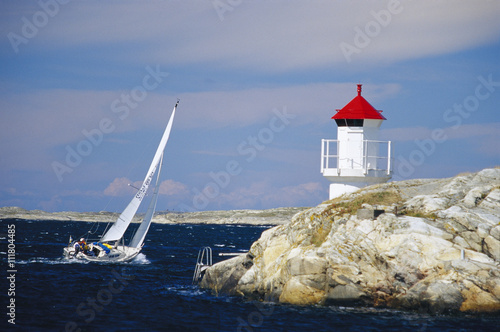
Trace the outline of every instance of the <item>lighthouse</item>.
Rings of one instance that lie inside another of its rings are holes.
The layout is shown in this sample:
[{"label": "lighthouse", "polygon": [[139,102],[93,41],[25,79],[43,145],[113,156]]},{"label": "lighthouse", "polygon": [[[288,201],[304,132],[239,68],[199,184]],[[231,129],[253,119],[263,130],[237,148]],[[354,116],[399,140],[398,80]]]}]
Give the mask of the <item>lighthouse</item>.
[{"label": "lighthouse", "polygon": [[374,184],[387,182],[392,177],[391,152],[391,141],[379,141],[379,130],[382,123],[386,118],[382,115],[380,110],[376,110],[361,94],[362,90],[362,84],[357,84],[357,95],[331,118],[335,120],[337,127],[337,139],[322,139],[321,152],[321,174],[331,182],[329,190],[329,200],[339,196],[343,194],[353,192],[363,187]]}]

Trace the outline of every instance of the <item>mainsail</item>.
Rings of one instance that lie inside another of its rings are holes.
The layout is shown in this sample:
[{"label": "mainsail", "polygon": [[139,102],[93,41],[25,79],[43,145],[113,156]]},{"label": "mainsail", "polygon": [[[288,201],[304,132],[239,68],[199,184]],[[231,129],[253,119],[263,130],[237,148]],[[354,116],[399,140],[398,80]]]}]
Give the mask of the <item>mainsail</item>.
[{"label": "mainsail", "polygon": [[121,239],[138,209],[150,185],[156,170],[161,159],[170,134],[175,113],[178,101],[175,106],[156,152],[152,162],[141,187],[128,205],[116,221],[103,236],[100,241],[103,242],[109,242]]},{"label": "mainsail", "polygon": [[155,211],[158,195],[160,184],[160,177],[162,165],[163,157],[163,153],[162,155],[157,174],[157,179],[152,198],[145,216],[139,227],[136,232],[129,245],[131,247],[137,248],[141,247],[148,231]]}]

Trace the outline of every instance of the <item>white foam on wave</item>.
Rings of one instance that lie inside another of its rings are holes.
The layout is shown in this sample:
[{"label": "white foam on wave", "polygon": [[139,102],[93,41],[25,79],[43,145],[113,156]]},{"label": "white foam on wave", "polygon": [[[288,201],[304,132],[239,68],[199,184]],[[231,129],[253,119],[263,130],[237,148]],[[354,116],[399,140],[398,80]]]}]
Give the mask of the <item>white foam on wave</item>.
[{"label": "white foam on wave", "polygon": [[140,253],[129,263],[136,265],[144,265],[151,264],[151,263],[147,258],[145,254],[141,253]]},{"label": "white foam on wave", "polygon": [[52,265],[67,264],[76,264],[74,263],[83,264],[88,264],[89,262],[87,261],[75,259],[70,259],[62,257],[53,259],[54,258],[39,257],[35,257],[27,260],[16,260],[16,264],[28,264],[39,263]]},{"label": "white foam on wave", "polygon": [[[89,264],[90,261],[79,259],[61,257],[59,258],[34,257],[27,260],[16,260],[15,264],[25,265],[29,264],[38,263],[53,265],[72,264]],[[144,254],[140,253],[134,260],[129,263],[131,264],[138,265],[142,265],[151,264]]]},{"label": "white foam on wave", "polygon": [[206,292],[207,291],[203,290],[196,286],[175,285],[173,286],[165,286],[163,289],[162,293],[167,295],[168,294],[175,294],[185,296],[191,296],[196,297],[205,294]]}]

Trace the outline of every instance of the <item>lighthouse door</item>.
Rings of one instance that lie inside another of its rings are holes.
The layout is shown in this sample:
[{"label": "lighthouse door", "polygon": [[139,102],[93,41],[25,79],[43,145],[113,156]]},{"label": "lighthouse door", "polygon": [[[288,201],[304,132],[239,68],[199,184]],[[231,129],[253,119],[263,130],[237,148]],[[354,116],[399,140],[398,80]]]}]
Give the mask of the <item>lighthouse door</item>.
[{"label": "lighthouse door", "polygon": [[363,130],[353,130],[353,128],[349,128],[349,130],[339,130],[347,127],[339,127],[338,138],[338,169],[363,169]]},{"label": "lighthouse door", "polygon": [[347,161],[350,169],[362,169],[364,164],[363,161],[363,131],[349,131],[347,137]]}]

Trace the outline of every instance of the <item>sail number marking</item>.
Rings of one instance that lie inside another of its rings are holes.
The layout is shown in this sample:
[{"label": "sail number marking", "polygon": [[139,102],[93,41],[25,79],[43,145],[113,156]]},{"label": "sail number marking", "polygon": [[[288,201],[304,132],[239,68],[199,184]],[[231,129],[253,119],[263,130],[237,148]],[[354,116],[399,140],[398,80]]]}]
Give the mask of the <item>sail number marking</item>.
[{"label": "sail number marking", "polygon": [[154,169],[149,175],[146,180],[141,187],[138,193],[137,193],[135,197],[141,201],[144,197],[150,184],[155,171]]}]

